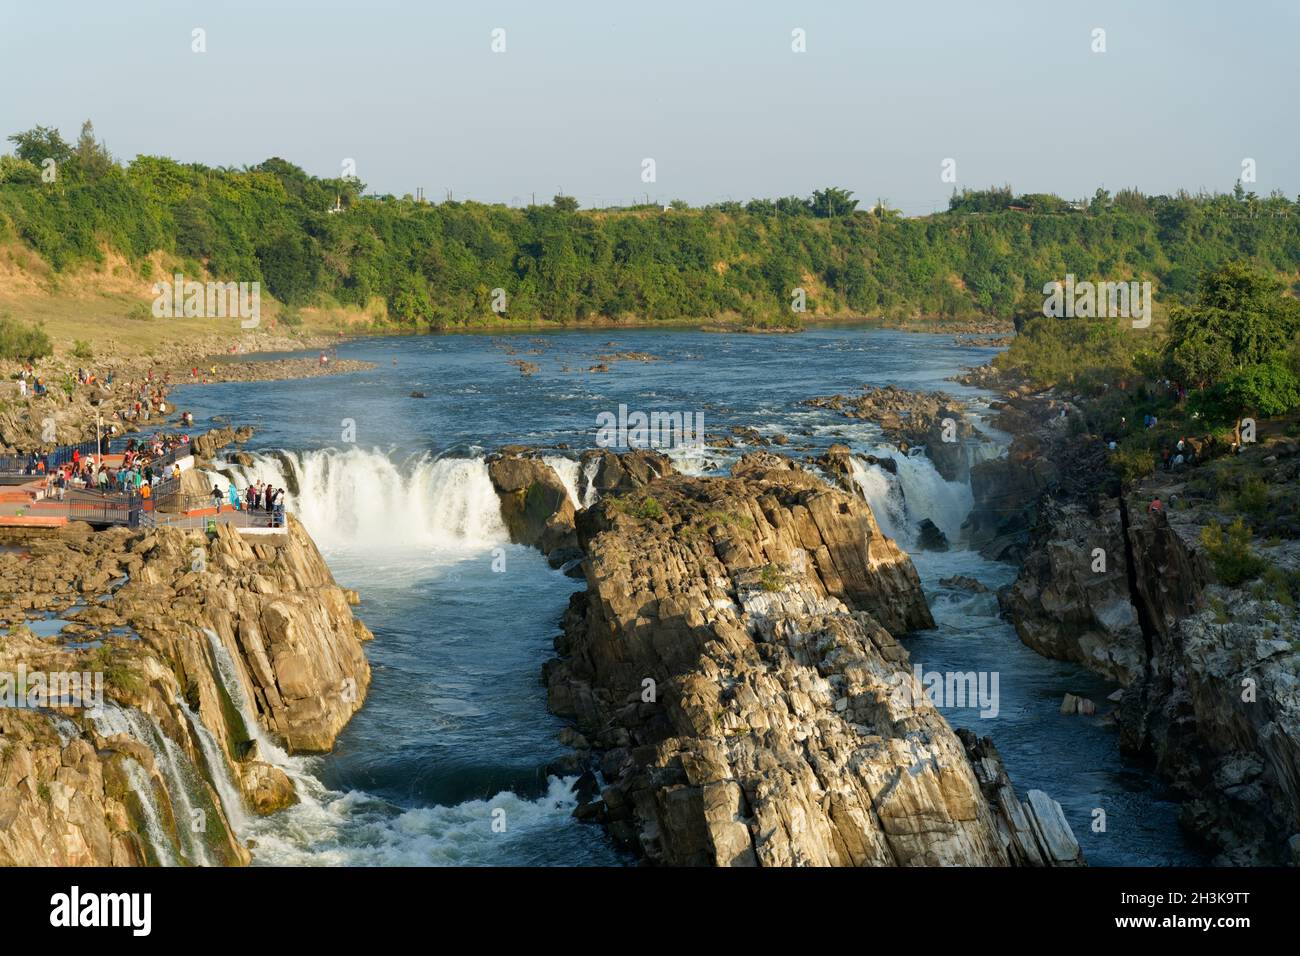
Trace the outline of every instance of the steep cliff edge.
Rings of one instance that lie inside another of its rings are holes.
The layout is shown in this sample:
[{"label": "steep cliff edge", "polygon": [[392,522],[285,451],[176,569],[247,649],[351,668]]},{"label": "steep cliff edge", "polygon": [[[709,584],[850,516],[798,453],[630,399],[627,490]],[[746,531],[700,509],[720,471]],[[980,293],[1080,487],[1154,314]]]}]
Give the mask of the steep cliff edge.
[{"label": "steep cliff edge", "polygon": [[863,499],[835,490],[783,457],[759,453],[741,460],[729,478],[661,477],[622,497],[609,497],[577,515],[588,589],[573,598],[554,659],[543,671],[553,712],[576,720],[579,746],[592,747],[608,785],[578,810],[657,863],[685,865],[989,865],[1079,862],[1078,846],[1062,834],[1059,808],[1042,794],[1020,805],[990,744],[958,738],[914,682],[906,652],[892,634],[934,626],[911,561],[880,530]]},{"label": "steep cliff edge", "polygon": [[[94,532],[84,525],[18,538],[0,557],[0,618],[11,626],[0,642],[0,669],[15,697],[0,715],[0,865],[240,864],[250,860],[239,834],[250,814],[273,812],[295,800],[293,784],[276,762],[279,748],[305,752],[326,751],[365,697],[371,675],[360,645],[371,635],[351,613],[349,593],[339,588],[307,533],[292,517],[284,534],[247,539],[223,525],[214,537],[178,530]],[[93,690],[74,700],[46,699],[40,689],[71,673],[83,676]]]},{"label": "steep cliff edge", "polygon": [[[1078,662],[1125,688],[1117,716],[1123,747],[1150,758],[1183,797],[1182,820],[1218,851],[1217,862],[1228,864],[1300,864],[1300,648],[1296,599],[1300,582],[1300,543],[1283,535],[1294,512],[1293,482],[1300,472],[1300,450],[1295,442],[1280,442],[1233,459],[1211,461],[1190,472],[1160,473],[1124,495],[1044,500],[1019,578],[999,594],[1001,605],[1025,644],[1046,656]],[[1210,525],[1227,525],[1237,517],[1234,491],[1250,481],[1269,500],[1255,507],[1256,519],[1270,526],[1270,536],[1254,535],[1234,560],[1259,562],[1254,573],[1224,584],[1201,534]],[[1153,511],[1149,504],[1158,496],[1163,507]]]}]

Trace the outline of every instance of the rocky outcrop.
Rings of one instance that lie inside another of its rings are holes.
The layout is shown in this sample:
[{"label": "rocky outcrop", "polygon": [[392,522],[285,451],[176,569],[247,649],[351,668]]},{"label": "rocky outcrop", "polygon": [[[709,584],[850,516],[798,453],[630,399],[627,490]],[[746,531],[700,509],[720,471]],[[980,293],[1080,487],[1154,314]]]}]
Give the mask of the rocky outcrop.
[{"label": "rocky outcrop", "polygon": [[908,557],[883,535],[862,499],[833,489],[782,457],[761,453],[741,459],[730,478],[665,477],[623,497],[608,497],[577,517],[588,591],[574,595],[557,648],[561,656],[544,669],[550,708],[577,723],[570,740],[592,747],[607,785],[577,810],[656,863],[686,865],[1001,865],[1028,859],[984,792],[962,743],[913,681],[906,652],[893,635],[933,624]]},{"label": "rocky outcrop", "polygon": [[194,437],[191,442],[191,453],[199,458],[213,460],[221,450],[232,443],[242,443],[247,441],[253,436],[253,429],[247,426],[236,428],[227,426],[212,429],[202,435]]},{"label": "rocky outcrop", "polygon": [[1157,768],[1186,799],[1181,811],[1184,823],[1203,835],[1219,852],[1217,863],[1235,865],[1300,865],[1300,678],[1299,618],[1294,608],[1215,586],[1210,593],[1219,605],[1187,616],[1166,634],[1155,634],[1148,679],[1126,693],[1120,707],[1120,729],[1125,746],[1154,756]]},{"label": "rocky outcrop", "polygon": [[594,461],[598,463],[592,480],[592,488],[601,496],[627,494],[644,486],[655,479],[676,473],[670,459],[662,453],[651,450],[634,450],[620,454],[604,449],[585,451],[580,459],[584,470]]},{"label": "rocky outcrop", "polygon": [[1025,554],[1031,530],[1037,523],[1036,506],[1041,496],[1058,481],[1059,471],[1050,458],[1024,448],[1014,441],[1006,457],[979,461],[972,465],[969,476],[973,501],[972,509],[963,526],[970,547],[993,560],[1016,560]]},{"label": "rocky outcrop", "polygon": [[541,460],[517,454],[502,454],[488,460],[489,476],[501,500],[501,514],[512,540],[518,543],[536,547],[545,554],[561,549],[572,549],[577,545],[574,524],[575,510],[563,483],[551,467]]},{"label": "rocky outcrop", "polygon": [[1128,550],[1118,499],[1098,499],[1091,510],[1079,504],[1044,505],[1035,539],[1014,583],[999,592],[999,602],[1023,643],[1045,657],[1076,662],[1119,684],[1128,685],[1142,677],[1146,666],[1144,635],[1130,591]]},{"label": "rocky outcrop", "polygon": [[[295,799],[293,784],[276,764],[273,739],[290,751],[326,751],[364,699],[371,676],[360,644],[371,635],[351,614],[349,595],[338,587],[309,537],[292,517],[284,534],[246,539],[224,524],[213,537],[177,529],[92,531],[85,524],[25,537],[22,553],[0,553],[0,618],[12,628],[0,642],[0,674],[97,674],[103,700],[45,701],[40,709],[0,710],[0,864],[128,865],[146,863],[236,864],[249,861],[235,825],[250,813],[271,813]],[[55,615],[57,627],[32,634],[26,624],[37,614]]]},{"label": "rocky outcrop", "polygon": [[807,400],[806,404],[815,407],[833,409],[848,417],[873,421],[879,425],[886,439],[897,444],[904,453],[914,446],[924,446],[926,455],[933,461],[936,470],[948,481],[965,480],[969,472],[969,458],[966,449],[970,442],[979,440],[979,433],[967,419],[963,405],[945,392],[914,392],[891,385],[882,387],[865,386],[861,396],[837,395]]}]

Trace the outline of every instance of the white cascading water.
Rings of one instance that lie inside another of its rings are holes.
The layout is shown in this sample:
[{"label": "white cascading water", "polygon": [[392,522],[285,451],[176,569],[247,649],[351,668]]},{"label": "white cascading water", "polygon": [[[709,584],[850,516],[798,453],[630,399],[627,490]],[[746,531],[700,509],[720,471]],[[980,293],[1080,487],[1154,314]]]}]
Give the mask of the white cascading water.
[{"label": "white cascading water", "polygon": [[850,457],[851,478],[868,503],[881,530],[889,537],[906,544],[910,543],[912,537],[907,526],[906,511],[898,484],[884,469],[864,461],[855,455]]},{"label": "white cascading water", "polygon": [[506,811],[512,830],[553,827],[555,819],[568,820],[575,805],[574,778],[551,778],[547,793],[532,801],[506,791],[489,800],[473,800],[453,806],[418,807],[393,815],[390,804],[360,791],[339,792],[330,790],[311,773],[311,758],[290,757],[261,727],[243,689],[237,666],[216,632],[205,628],[217,665],[219,677],[257,745],[261,759],[282,769],[293,783],[299,802],[274,815],[252,821],[249,832],[256,838],[255,863],[277,865],[400,865],[457,864],[476,857],[475,848],[482,852],[498,837],[482,824],[496,808]]},{"label": "white cascading water", "polygon": [[144,819],[144,832],[140,835],[154,852],[159,865],[164,866],[176,866],[178,863],[161,821],[161,812],[151,778],[142,765],[133,758],[125,757],[122,765],[132,789],[138,796]]},{"label": "white cascading water", "polygon": [[245,723],[248,735],[257,745],[261,759],[284,770],[292,781],[304,774],[303,761],[291,757],[262,729],[255,712],[245,692],[236,663],[216,632],[208,628],[203,629],[213,653],[218,675],[224,688]]},{"label": "white cascading water", "polygon": [[[202,834],[195,833],[191,823],[202,818],[202,811],[196,812],[195,800],[202,783],[200,776],[179,746],[164,733],[152,717],[134,708],[123,708],[107,701],[91,716],[101,736],[109,737],[124,733],[151,749],[156,767],[162,776],[172,805],[178,835],[191,863],[207,866],[215,865]],[[156,853],[161,857],[170,853],[170,843],[159,825],[158,832],[149,835]],[[152,785],[140,793],[142,804],[147,804],[153,797]],[[145,810],[146,819],[159,813],[156,808]]]},{"label": "white cascading water", "polygon": [[877,458],[889,457],[895,462],[895,474],[853,455],[851,459],[852,478],[870,505],[883,532],[908,547],[915,545],[918,525],[927,517],[940,528],[951,543],[957,544],[963,524],[974,503],[970,485],[965,481],[947,481],[938,473],[930,459],[919,449],[910,455],[888,448],[880,448],[874,453]]},{"label": "white cascading water", "polygon": [[249,829],[249,819],[244,807],[242,796],[234,780],[224,752],[215,737],[198,716],[179,698],[177,703],[190,723],[198,741],[208,767],[209,777],[217,790],[227,819],[237,836],[243,836]]},{"label": "white cascading water", "polygon": [[580,509],[584,507],[583,496],[579,489],[579,484],[583,478],[581,465],[577,460],[561,456],[545,456],[542,461],[552,468],[563,484],[575,509]]},{"label": "white cascading water", "polygon": [[425,455],[399,466],[383,453],[354,447],[344,451],[329,449],[299,453],[253,454],[251,466],[225,465],[240,490],[260,480],[286,489],[287,508],[299,518],[322,549],[388,550],[395,548],[487,548],[509,538],[501,517],[499,499],[489,477],[485,462],[479,458],[435,458]]},{"label": "white cascading water", "polygon": [[599,496],[594,484],[600,465],[599,458],[592,458],[583,469],[583,476],[584,482],[582,503],[584,507],[588,507],[595,502]]}]

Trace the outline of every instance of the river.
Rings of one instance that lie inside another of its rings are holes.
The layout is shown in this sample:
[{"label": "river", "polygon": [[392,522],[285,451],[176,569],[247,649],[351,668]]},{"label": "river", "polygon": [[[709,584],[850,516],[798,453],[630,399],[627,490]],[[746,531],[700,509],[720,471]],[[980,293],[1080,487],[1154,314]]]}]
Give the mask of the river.
[{"label": "river", "polygon": [[[301,380],[178,387],[171,398],[201,423],[222,420],[255,425],[254,466],[227,471],[239,483],[258,477],[290,488],[290,505],[313,535],[340,583],[362,593],[360,615],[377,637],[366,649],[375,673],[370,695],[329,756],[285,758],[303,800],[288,811],[246,824],[256,863],[340,865],[615,865],[633,862],[597,827],[575,823],[569,781],[546,775],[547,764],[564,753],[539,675],[570,593],[582,584],[550,569],[540,553],[508,544],[482,455],[506,444],[545,446],[579,504],[590,496],[575,455],[594,446],[597,416],[626,404],[630,410],[703,413],[707,432],[726,432],[735,424],[790,437],[783,452],[800,457],[841,441],[858,452],[896,458],[896,474],[862,461],[857,481],[887,531],[912,551],[919,520],[930,517],[955,544],[948,553],[913,553],[939,626],[904,640],[924,670],[975,672],[999,677],[997,715],[981,717],[978,707],[944,708],[949,721],[993,738],[1019,791],[1040,787],[1058,800],[1092,865],[1189,865],[1205,861],[1176,826],[1177,807],[1153,772],[1120,756],[1114,731],[1098,718],[1060,715],[1060,698],[1068,691],[1087,694],[1102,706],[1113,688],[1074,665],[1046,660],[1025,648],[998,615],[993,590],[1014,578],[1015,568],[984,560],[961,545],[961,525],[972,503],[968,484],[944,482],[924,456],[903,456],[881,445],[877,426],[802,405],[810,397],[858,391],[864,384],[946,390],[965,401],[978,421],[990,395],[946,380],[964,366],[983,364],[996,350],[955,344],[953,338],[838,325],[791,335],[718,334],[697,331],[607,330],[368,339],[344,344],[337,354],[377,364],[369,372]],[[677,457],[680,469],[703,474],[724,471],[745,446]],[[985,427],[985,440],[967,449],[972,458],[1001,454],[1006,438]],[[956,573],[976,578],[991,590],[978,595],[938,583]],[[628,352],[649,353],[658,361],[609,360]],[[535,363],[536,373],[523,376],[514,361]]]}]

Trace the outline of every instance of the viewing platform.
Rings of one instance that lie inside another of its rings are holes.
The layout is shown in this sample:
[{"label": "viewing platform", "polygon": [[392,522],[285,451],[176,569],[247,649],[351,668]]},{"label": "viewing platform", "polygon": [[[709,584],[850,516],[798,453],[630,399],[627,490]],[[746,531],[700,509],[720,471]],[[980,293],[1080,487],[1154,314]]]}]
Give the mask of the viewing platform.
[{"label": "viewing platform", "polygon": [[[135,491],[101,491],[91,487],[68,486],[60,499],[57,489],[47,487],[47,474],[29,474],[29,458],[14,456],[0,459],[0,528],[54,529],[79,521],[99,528],[118,526],[135,528],[166,527],[207,530],[218,524],[229,525],[248,535],[283,534],[283,525],[276,526],[273,514],[263,510],[249,511],[242,498],[237,508],[224,498],[218,508],[210,495],[188,495],[181,493],[182,482],[176,478],[154,479],[148,498]],[[194,467],[194,458],[183,445],[149,462],[155,469],[188,471]],[[74,449],[83,456],[96,454],[94,441],[81,446],[66,446],[37,459],[53,470],[72,460]],[[111,452],[98,457],[96,461],[115,471],[124,465],[124,454]]]}]

